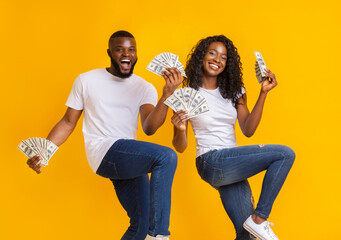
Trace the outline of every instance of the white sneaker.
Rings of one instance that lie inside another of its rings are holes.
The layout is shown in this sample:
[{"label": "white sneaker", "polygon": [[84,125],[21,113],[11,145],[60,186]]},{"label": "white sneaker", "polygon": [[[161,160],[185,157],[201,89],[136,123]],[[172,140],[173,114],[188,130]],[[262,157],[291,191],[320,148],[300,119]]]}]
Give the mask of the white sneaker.
[{"label": "white sneaker", "polygon": [[243,226],[247,231],[253,235],[261,240],[279,240],[272,230],[269,225],[273,225],[273,224],[266,221],[260,224],[257,224],[253,221],[251,216],[244,222]]},{"label": "white sneaker", "polygon": [[160,235],[155,236],[157,237],[153,237],[149,235],[148,234],[145,240],[169,240],[168,236]]}]

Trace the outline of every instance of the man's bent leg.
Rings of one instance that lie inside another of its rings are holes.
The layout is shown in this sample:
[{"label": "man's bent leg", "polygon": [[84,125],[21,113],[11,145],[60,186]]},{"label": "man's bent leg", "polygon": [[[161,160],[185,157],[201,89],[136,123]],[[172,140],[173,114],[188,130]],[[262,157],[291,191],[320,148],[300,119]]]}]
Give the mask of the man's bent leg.
[{"label": "man's bent leg", "polygon": [[123,180],[115,180],[111,179],[115,188],[117,196],[121,204],[126,211],[130,219],[130,225],[125,233],[122,238],[122,240],[144,240],[148,232],[149,224],[148,222],[149,218],[149,178],[147,174],[133,179]]},{"label": "man's bent leg", "polygon": [[151,143],[133,140],[123,140],[121,139],[114,143],[105,156],[97,172],[101,176],[115,180],[122,180],[136,178],[145,174],[151,172],[150,191],[150,215],[149,234],[153,236],[158,234],[163,235],[167,235],[171,234],[168,232],[170,212],[171,198],[171,189],[174,175],[177,163],[177,154],[170,148]]}]

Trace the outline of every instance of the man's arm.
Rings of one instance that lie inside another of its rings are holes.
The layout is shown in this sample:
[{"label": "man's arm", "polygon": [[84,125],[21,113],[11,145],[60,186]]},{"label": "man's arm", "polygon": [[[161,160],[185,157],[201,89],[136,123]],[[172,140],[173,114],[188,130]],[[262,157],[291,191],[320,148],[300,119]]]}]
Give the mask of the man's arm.
[{"label": "man's arm", "polygon": [[163,124],[167,116],[168,106],[163,103],[174,91],[181,83],[181,75],[178,69],[174,68],[167,68],[167,72],[163,72],[163,76],[166,82],[166,83],[163,89],[163,94],[155,107],[151,104],[145,104],[140,107],[140,112],[142,127],[144,131],[147,135],[151,135],[155,133],[158,128]]},{"label": "man's arm", "polygon": [[[82,110],[76,110],[69,107],[66,112],[62,119],[56,124],[50,132],[47,137],[47,139],[51,141],[58,146],[59,146],[67,140],[67,139],[71,134],[76,126],[79,119],[82,113]],[[37,155],[27,161],[28,166],[38,173],[42,172],[41,171],[41,164],[37,165],[38,162],[41,158],[41,156]]]}]

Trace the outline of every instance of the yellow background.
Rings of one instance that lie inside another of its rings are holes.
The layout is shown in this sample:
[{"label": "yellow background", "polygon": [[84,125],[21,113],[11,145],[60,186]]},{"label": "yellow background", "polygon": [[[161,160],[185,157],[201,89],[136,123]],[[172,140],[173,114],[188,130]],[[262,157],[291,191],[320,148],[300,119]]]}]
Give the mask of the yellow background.
[{"label": "yellow background", "polygon": [[[337,0],[315,1],[273,1],[269,0],[251,1],[178,1],[107,1],[74,0],[44,1],[2,0],[0,4],[1,48],[1,126],[0,221],[0,239],[8,240],[17,239],[120,239],[128,224],[128,219],[117,199],[110,181],[95,175],[89,167],[86,159],[80,121],[73,134],[54,156],[41,175],[37,175],[26,166],[26,157],[16,148],[20,141],[32,137],[46,137],[51,128],[63,115],[66,109],[65,103],[74,80],[80,73],[110,65],[106,54],[107,40],[114,31],[122,29],[132,32],[137,39],[139,60],[134,72],[153,84],[161,95],[163,79],[145,69],[150,60],[159,53],[169,51],[179,55],[181,62],[185,63],[187,54],[199,39],[210,35],[223,34],[230,38],[238,48],[243,65],[244,80],[247,91],[250,111],[258,96],[259,86],[253,71],[255,58],[253,51],[261,51],[268,67],[276,74],[279,84],[268,96],[262,121],[255,135],[249,139],[241,135],[240,128],[236,127],[238,144],[278,143],[288,145],[295,150],[297,158],[286,182],[275,203],[269,221],[275,223],[274,230],[280,239],[335,239],[339,238],[340,201],[339,170],[341,165],[339,153],[340,125],[340,100],[341,53],[340,20],[341,4]],[[179,162],[173,186],[171,221],[170,231],[174,240],[197,239],[234,239],[234,229],[222,206],[217,191],[200,179],[195,167],[195,141],[190,130],[188,147],[184,154],[179,154]],[[139,128],[138,139],[171,146],[172,127],[169,110],[168,120],[154,136],[146,137]],[[259,198],[263,173],[250,179],[255,199]]]}]

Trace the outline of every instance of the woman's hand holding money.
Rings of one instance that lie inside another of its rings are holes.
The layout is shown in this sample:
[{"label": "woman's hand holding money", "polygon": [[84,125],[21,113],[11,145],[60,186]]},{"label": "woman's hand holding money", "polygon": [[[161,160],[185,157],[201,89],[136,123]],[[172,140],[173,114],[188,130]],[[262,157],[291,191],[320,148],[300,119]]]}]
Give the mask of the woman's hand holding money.
[{"label": "woman's hand holding money", "polygon": [[266,94],[267,93],[272,89],[277,86],[278,83],[277,83],[275,75],[268,69],[266,69],[264,73],[265,74],[267,78],[262,84],[261,91]]},{"label": "woman's hand holding money", "polygon": [[163,93],[164,97],[168,98],[169,96],[173,94],[173,93],[176,89],[181,83],[181,74],[179,70],[177,68],[173,67],[171,68],[166,68],[167,71],[163,71],[162,74],[163,78],[165,79],[166,83],[163,89]]},{"label": "woman's hand holding money", "polygon": [[172,124],[180,131],[186,131],[187,127],[187,122],[189,118],[188,111],[186,110],[180,110],[182,111],[175,112],[171,119]]}]

